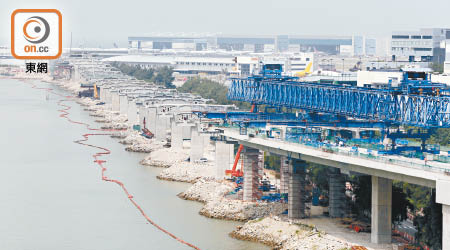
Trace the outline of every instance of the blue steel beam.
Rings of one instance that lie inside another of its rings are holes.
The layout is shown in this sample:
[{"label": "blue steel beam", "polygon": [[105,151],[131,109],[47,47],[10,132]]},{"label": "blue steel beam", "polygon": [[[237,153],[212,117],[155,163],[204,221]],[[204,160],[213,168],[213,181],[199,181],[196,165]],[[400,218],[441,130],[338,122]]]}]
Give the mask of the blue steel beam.
[{"label": "blue steel beam", "polygon": [[241,123],[251,127],[263,127],[267,124],[278,125],[296,126],[319,127],[336,127],[359,128],[384,128],[388,125],[383,122],[379,122],[356,120],[340,120],[327,116],[307,117],[301,116],[297,117],[294,113],[262,113],[240,112],[233,111],[231,112],[195,112],[200,118],[215,119],[220,119],[234,123]]},{"label": "blue steel beam", "polygon": [[450,127],[450,97],[444,96],[408,95],[389,90],[354,87],[349,87],[327,84],[308,83],[270,79],[263,79],[248,78],[244,79],[233,79],[228,92],[228,99],[278,107],[285,107],[301,109],[313,112],[320,112],[327,113],[360,119],[423,127]]}]

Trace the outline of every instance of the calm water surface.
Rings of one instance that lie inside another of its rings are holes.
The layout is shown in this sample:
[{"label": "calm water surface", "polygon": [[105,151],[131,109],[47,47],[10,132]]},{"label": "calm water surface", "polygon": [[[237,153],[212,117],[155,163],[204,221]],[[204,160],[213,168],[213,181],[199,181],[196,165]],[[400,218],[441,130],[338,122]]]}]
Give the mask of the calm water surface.
[{"label": "calm water surface", "polygon": [[[101,174],[91,155],[96,150],[72,142],[88,131],[82,126],[72,124],[59,117],[57,102],[60,98],[51,94],[47,100],[45,91],[31,88],[29,84],[17,80],[0,79],[0,237],[0,249],[15,250],[43,250],[54,249],[63,250],[166,249],[190,249],[174,240],[147,223],[138,211],[130,202],[118,185],[101,181]],[[227,236],[239,223],[205,218],[198,214],[201,204],[180,199],[175,195],[188,188],[189,184],[161,181],[154,178],[161,169],[140,166],[138,162],[143,158],[143,154],[126,152],[116,139],[105,136],[90,137],[90,143],[110,148],[112,154],[105,157],[108,176],[122,181],[137,201],[154,221],[179,237],[198,246],[202,249],[269,249],[262,245],[233,239]],[[72,107],[70,117],[99,127],[78,104],[70,103]],[[40,87],[52,87],[61,93],[65,93],[51,85],[34,81]]]}]

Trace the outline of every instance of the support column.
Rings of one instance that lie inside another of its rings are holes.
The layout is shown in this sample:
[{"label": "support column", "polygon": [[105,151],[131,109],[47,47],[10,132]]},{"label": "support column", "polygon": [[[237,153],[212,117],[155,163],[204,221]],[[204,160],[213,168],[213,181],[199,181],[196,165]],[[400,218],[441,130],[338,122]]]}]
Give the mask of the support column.
[{"label": "support column", "polygon": [[243,201],[252,201],[256,199],[257,186],[259,181],[257,172],[258,170],[258,166],[259,150],[251,148],[245,147],[244,148],[241,153],[241,158],[243,155],[244,167],[243,172],[244,172],[243,195]]},{"label": "support column", "polygon": [[171,148],[176,149],[182,149],[183,147],[183,130],[182,126],[177,125],[177,123],[175,122],[173,122],[171,128]]},{"label": "support column", "polygon": [[193,162],[198,160],[203,157],[204,144],[204,140],[203,138],[198,132],[194,131],[191,136],[191,141],[190,158],[190,162]]},{"label": "support column", "polygon": [[119,110],[120,114],[125,115],[123,114],[127,114],[128,108],[128,97],[124,94],[120,94],[119,97]]},{"label": "support column", "polygon": [[135,101],[135,99],[130,99],[132,100],[128,100],[128,108],[127,110],[128,124],[131,126],[138,124],[139,124],[138,117],[137,112],[138,114],[138,110]]},{"label": "support column", "polygon": [[119,111],[120,109],[120,100],[119,95],[117,91],[115,91],[111,93],[112,99],[111,97],[112,101],[112,111]]},{"label": "support column", "polygon": [[344,176],[340,173],[340,169],[336,168],[331,168],[329,176],[329,214],[331,218],[339,218],[344,217],[345,213],[345,203],[346,199],[345,194],[345,181]]},{"label": "support column", "polygon": [[446,180],[437,180],[436,183],[436,203],[438,203],[442,204],[442,227],[443,225],[442,232],[442,250],[450,250],[450,195],[449,197],[448,192],[450,189],[450,181]]},{"label": "support column", "polygon": [[146,110],[146,118],[147,128],[150,132],[155,133],[157,133],[156,132],[157,112],[156,107],[148,107]]},{"label": "support column", "polygon": [[288,219],[299,219],[305,217],[305,203],[304,199],[305,191],[305,168],[306,162],[295,159],[290,160],[290,169],[288,193]]},{"label": "support column", "polygon": [[289,161],[287,157],[285,156],[281,156],[280,169],[280,193],[288,193],[289,179]]},{"label": "support column", "polygon": [[215,148],[215,155],[216,171],[216,175],[217,179],[221,180],[225,178],[225,170],[231,169],[230,168],[233,158],[234,145],[232,144],[228,144],[224,141],[216,141]]},{"label": "support column", "polygon": [[450,205],[448,205],[442,204],[442,208],[443,218],[442,223],[443,227],[442,234],[442,250],[450,250]]},{"label": "support column", "polygon": [[392,205],[392,180],[375,176],[372,176],[372,202],[371,225],[371,242],[379,244],[391,243],[392,227],[391,229]]},{"label": "support column", "polygon": [[[167,136],[167,130],[168,126],[167,125],[170,120],[170,117],[165,115],[159,115],[156,120],[156,124],[155,135],[156,139],[162,141],[162,140],[166,140]],[[152,132],[151,129],[150,131]]]},{"label": "support column", "polygon": [[354,139],[358,139],[362,138],[360,136],[360,129],[354,129],[356,130],[352,130],[352,138]]}]

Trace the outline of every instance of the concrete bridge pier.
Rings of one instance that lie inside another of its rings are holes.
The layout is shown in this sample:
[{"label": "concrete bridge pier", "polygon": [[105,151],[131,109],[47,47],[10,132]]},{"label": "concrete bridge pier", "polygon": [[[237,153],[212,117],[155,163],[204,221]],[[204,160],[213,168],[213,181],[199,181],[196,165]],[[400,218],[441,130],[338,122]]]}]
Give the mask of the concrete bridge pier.
[{"label": "concrete bridge pier", "polygon": [[[158,117],[157,115],[156,123],[155,136],[157,140],[165,140],[167,137],[167,129],[169,128],[171,119],[171,116],[163,115],[159,115]],[[152,132],[150,129],[150,128],[148,129]]]},{"label": "concrete bridge pier", "polygon": [[243,173],[244,177],[243,184],[243,201],[254,201],[256,198],[257,189],[259,181],[258,171],[259,157],[259,150],[254,148],[244,147],[241,153],[241,157],[243,157],[244,165]]},{"label": "concrete bridge pier", "polygon": [[305,217],[305,203],[304,199],[305,193],[305,174],[306,162],[299,160],[295,159],[291,159],[289,166],[289,170],[290,174],[289,176],[288,197],[288,219],[299,219]]},{"label": "concrete bridge pier", "polygon": [[360,129],[354,129],[356,130],[352,130],[352,138],[354,139],[358,139],[362,138],[360,136]]},{"label": "concrete bridge pier", "polygon": [[346,199],[345,194],[345,180],[344,175],[341,174],[340,169],[336,168],[331,168],[329,176],[329,213],[330,217],[335,218],[340,218],[345,216]]},{"label": "concrete bridge pier", "polygon": [[442,232],[442,250],[450,250],[450,195],[448,195],[448,191],[450,190],[450,181],[442,180],[437,180],[436,183],[436,202],[442,204],[442,217],[443,215],[442,222],[443,229]]},{"label": "concrete bridge pier", "polygon": [[392,220],[391,222],[392,214],[392,181],[393,180],[375,176],[372,176],[372,202],[371,225],[371,242],[379,244],[391,243],[392,239],[391,237],[392,233]]},{"label": "concrete bridge pier", "polygon": [[190,159],[190,162],[193,162],[198,160],[203,157],[204,149],[204,139],[197,131],[193,131],[191,137]]},{"label": "concrete bridge pier", "polygon": [[288,193],[289,181],[289,161],[287,157],[285,156],[281,156],[280,167],[280,193]]},{"label": "concrete bridge pier", "polygon": [[183,127],[179,125],[175,122],[172,122],[171,131],[171,147],[175,149],[182,149],[183,147]]},{"label": "concrete bridge pier", "polygon": [[450,250],[450,209],[450,205],[448,205],[442,204],[443,221],[442,222],[443,226],[442,237],[443,235],[442,244],[442,250]]},{"label": "concrete bridge pier", "polygon": [[215,153],[216,173],[216,177],[220,180],[225,178],[225,170],[231,169],[231,167],[230,167],[233,162],[234,150],[234,146],[233,144],[229,144],[224,141],[216,141],[215,148]]}]

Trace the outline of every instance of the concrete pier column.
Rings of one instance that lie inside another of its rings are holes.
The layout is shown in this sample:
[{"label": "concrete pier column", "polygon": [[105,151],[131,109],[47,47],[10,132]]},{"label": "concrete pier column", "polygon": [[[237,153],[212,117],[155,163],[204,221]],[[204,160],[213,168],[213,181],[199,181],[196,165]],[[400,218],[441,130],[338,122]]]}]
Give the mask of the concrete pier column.
[{"label": "concrete pier column", "polygon": [[183,147],[183,127],[179,125],[175,122],[172,122],[171,131],[171,148],[176,149],[182,149]]},{"label": "concrete pier column", "polygon": [[287,157],[285,156],[281,156],[280,167],[280,193],[288,193],[289,179],[289,161]]},{"label": "concrete pier column", "polygon": [[192,127],[196,126],[193,124],[185,124],[183,127],[183,139],[186,140],[190,140],[191,138],[192,131],[193,131]]},{"label": "concrete pier column", "polygon": [[372,176],[372,202],[371,225],[371,242],[379,244],[391,243],[392,227],[391,228],[392,206],[392,180],[380,177]]},{"label": "concrete pier column", "polygon": [[442,242],[442,250],[450,250],[450,205],[448,205],[442,204],[442,208],[443,218],[442,223],[443,227],[442,236],[443,237]]},{"label": "concrete pier column", "polygon": [[99,100],[103,102],[107,101],[106,100],[105,92],[105,88],[100,86],[100,93]]},{"label": "concrete pier column", "polygon": [[258,166],[259,150],[251,148],[245,147],[244,148],[241,153],[241,157],[243,157],[243,161],[244,167],[243,171],[244,176],[243,191],[243,201],[252,201],[256,199],[257,187],[259,181],[258,174]]},{"label": "concrete pier column", "polygon": [[170,125],[171,116],[163,115],[161,115],[157,117],[156,122],[155,136],[157,140],[166,140],[167,136],[167,129],[168,129]]},{"label": "concrete pier column", "polygon": [[215,148],[215,155],[216,171],[216,175],[217,179],[221,180],[225,178],[225,170],[231,169],[231,166],[233,162],[234,158],[233,159],[234,151],[234,146],[233,144],[229,144],[224,141],[216,141]]},{"label": "concrete pier column", "polygon": [[204,138],[197,132],[193,132],[191,136],[191,142],[190,157],[190,161],[193,162],[198,160],[203,157],[204,149]]},{"label": "concrete pier column", "polygon": [[352,138],[354,139],[358,139],[362,138],[360,136],[360,130],[358,129],[354,129],[356,130],[352,130]]},{"label": "concrete pier column", "polygon": [[120,100],[119,93],[116,91],[111,93],[112,99],[111,97],[112,101],[112,111],[119,111],[120,109]]},{"label": "concrete pier column", "polygon": [[339,218],[344,217],[345,213],[345,204],[346,200],[345,193],[345,181],[344,176],[340,173],[340,169],[336,168],[331,168],[329,176],[329,213],[330,217],[335,218]]},{"label": "concrete pier column", "polygon": [[206,151],[207,151],[211,141],[210,138],[210,134],[203,134],[202,137],[204,140],[204,144],[203,144]]},{"label": "concrete pier column", "polygon": [[137,106],[134,99],[129,99],[128,102],[128,108],[127,112],[128,120],[128,124],[131,125],[139,124],[138,117],[138,111]]},{"label": "concrete pier column", "polygon": [[127,114],[128,110],[128,97],[124,94],[120,94],[119,97],[119,110],[120,114],[124,115]]},{"label": "concrete pier column", "polygon": [[305,171],[306,163],[303,161],[295,159],[290,160],[290,167],[289,171],[290,173],[289,177],[288,198],[288,219],[299,219],[305,217],[305,203],[304,199],[305,191]]},{"label": "concrete pier column", "polygon": [[446,180],[437,180],[436,183],[436,202],[442,204],[442,227],[443,225],[442,234],[442,250],[450,250],[450,195],[448,195],[448,191],[450,190],[450,181]]},{"label": "concrete pier column", "polygon": [[146,112],[146,123],[147,128],[150,132],[155,133],[156,131],[157,113],[156,107],[147,107]]}]

